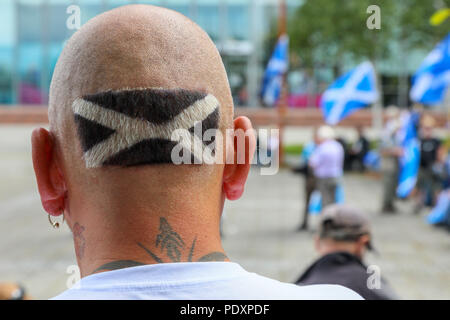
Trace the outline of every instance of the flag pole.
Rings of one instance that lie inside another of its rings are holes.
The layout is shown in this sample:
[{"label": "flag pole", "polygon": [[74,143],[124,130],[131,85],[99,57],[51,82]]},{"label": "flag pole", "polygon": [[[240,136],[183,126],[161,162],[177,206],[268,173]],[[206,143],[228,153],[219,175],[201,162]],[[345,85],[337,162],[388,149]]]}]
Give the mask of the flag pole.
[{"label": "flag pole", "polygon": [[372,106],[372,128],[376,130],[378,134],[381,134],[381,132],[383,128],[383,110],[382,103],[383,95],[381,83],[381,77],[377,71],[375,61],[372,61],[373,67],[374,69],[376,86],[379,96],[378,98]]},{"label": "flag pole", "polygon": [[[379,55],[376,49],[370,59],[374,70],[375,76],[376,88],[379,94],[378,98],[374,103],[371,108],[372,114],[372,129],[374,129],[381,138],[384,123],[383,110],[383,91],[381,75],[379,73],[377,69],[377,63]],[[377,49],[379,37],[378,33],[374,33],[373,44]]]},{"label": "flag pole", "polygon": [[[278,125],[279,133],[279,141],[278,145],[279,159],[279,163],[281,167],[284,162],[284,152],[283,137],[285,121],[285,118],[287,110],[287,96],[286,75],[286,71],[282,78],[282,85],[280,98],[277,104]],[[287,33],[286,7],[285,0],[279,0],[279,7],[278,30],[278,38]]]}]

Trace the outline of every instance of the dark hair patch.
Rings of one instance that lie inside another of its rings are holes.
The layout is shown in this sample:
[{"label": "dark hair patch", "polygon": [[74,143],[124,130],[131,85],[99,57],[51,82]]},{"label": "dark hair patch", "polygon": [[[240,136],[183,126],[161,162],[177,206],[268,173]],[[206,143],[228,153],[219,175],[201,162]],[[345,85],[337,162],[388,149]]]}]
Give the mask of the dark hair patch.
[{"label": "dark hair patch", "polygon": [[206,93],[198,91],[191,91],[183,89],[160,89],[152,88],[150,89],[134,90],[108,91],[84,96],[83,99],[96,104],[102,107],[122,113],[134,118],[142,118],[154,123],[160,124],[168,121],[172,119],[183,110],[187,108],[197,101],[206,97]]},{"label": "dark hair patch", "polygon": [[[72,106],[74,114],[74,118],[84,155],[85,162],[87,167],[97,167],[111,165],[127,167],[131,166],[162,163],[172,163],[171,154],[178,141],[171,141],[173,130],[180,129],[186,130],[192,139],[200,139],[205,147],[211,148],[214,155],[215,143],[207,144],[201,139],[207,129],[218,129],[220,117],[218,101],[213,95],[198,91],[193,91],[182,89],[165,89],[151,88],[149,89],[129,89],[117,91],[107,91],[85,96],[75,100]],[[197,152],[186,144],[183,144],[183,152]],[[193,161],[203,155],[199,153],[196,155],[192,153],[189,158]],[[195,126],[201,123],[202,131],[195,130]]]}]

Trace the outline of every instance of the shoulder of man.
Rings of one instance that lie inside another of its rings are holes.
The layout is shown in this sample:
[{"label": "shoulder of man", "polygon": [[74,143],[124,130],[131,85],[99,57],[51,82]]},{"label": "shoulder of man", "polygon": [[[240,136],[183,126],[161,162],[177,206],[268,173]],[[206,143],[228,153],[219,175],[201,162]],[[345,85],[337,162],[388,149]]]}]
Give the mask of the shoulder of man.
[{"label": "shoulder of man", "polygon": [[254,275],[259,283],[255,286],[270,287],[271,295],[268,299],[304,300],[362,300],[363,298],[359,294],[352,290],[340,285],[332,285],[324,284],[300,286],[295,284],[282,282],[255,274]]}]

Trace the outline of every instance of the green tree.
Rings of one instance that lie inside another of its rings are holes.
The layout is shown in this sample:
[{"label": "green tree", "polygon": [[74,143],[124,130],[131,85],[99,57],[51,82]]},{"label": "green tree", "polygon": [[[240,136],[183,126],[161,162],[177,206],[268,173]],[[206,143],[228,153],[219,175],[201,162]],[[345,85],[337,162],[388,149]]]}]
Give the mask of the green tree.
[{"label": "green tree", "polygon": [[[340,73],[342,65],[347,59],[358,60],[368,59],[374,62],[389,57],[390,51],[389,44],[393,42],[402,41],[402,47],[406,50],[421,48],[429,49],[450,30],[449,21],[438,27],[434,27],[429,24],[429,18],[440,7],[450,6],[450,0],[429,1],[417,0],[347,0],[305,0],[304,4],[289,18],[288,29],[292,54],[299,56],[302,67],[313,68],[318,65],[333,67],[336,75]],[[368,30],[366,22],[370,15],[366,9],[371,5],[378,5],[381,10],[381,29]]]},{"label": "green tree", "polygon": [[440,26],[432,26],[429,22],[430,17],[439,9],[444,8],[450,8],[450,0],[436,0],[432,1],[412,0],[404,0],[406,1],[401,1],[397,4],[402,12],[399,22],[401,32],[400,37],[404,42],[405,46],[410,49],[430,49],[438,42],[444,38],[450,31],[450,18],[447,18]]}]

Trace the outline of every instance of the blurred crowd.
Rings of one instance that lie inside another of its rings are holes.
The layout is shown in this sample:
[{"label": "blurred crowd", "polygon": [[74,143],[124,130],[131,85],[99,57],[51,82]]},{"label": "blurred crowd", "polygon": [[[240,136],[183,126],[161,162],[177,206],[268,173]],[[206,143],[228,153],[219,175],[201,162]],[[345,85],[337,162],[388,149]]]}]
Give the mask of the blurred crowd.
[{"label": "blurred crowd", "polygon": [[[414,203],[414,213],[420,213],[424,209],[431,210],[439,205],[440,219],[427,219],[430,223],[450,227],[449,217],[450,203],[449,197],[450,179],[450,149],[448,143],[436,134],[436,122],[433,117],[418,110],[409,111],[401,110],[395,106],[389,106],[386,111],[386,121],[379,141],[369,141],[365,134],[362,126],[356,127],[357,137],[351,144],[342,137],[337,136],[335,131],[332,127],[324,126],[314,129],[313,140],[303,147],[299,167],[295,168],[295,172],[303,173],[305,177],[305,193],[306,197],[303,222],[300,227],[301,231],[308,228],[307,217],[311,210],[321,211],[318,209],[334,203],[343,201],[342,196],[342,188],[340,180],[344,172],[354,171],[361,172],[377,172],[382,175],[383,185],[383,196],[380,200],[380,211],[384,214],[392,214],[397,212],[396,201],[403,198],[410,198]],[[411,119],[417,139],[419,156],[411,161],[416,161],[418,168],[411,176],[412,184],[416,186],[404,197],[398,196],[400,164],[407,150],[403,144],[405,118]],[[319,199],[314,197],[316,190],[320,195]],[[318,208],[317,202],[321,202]]]},{"label": "blurred crowd", "polygon": [[[437,135],[436,128],[436,122],[433,117],[418,110],[413,110],[410,115],[413,120],[418,139],[419,151],[418,168],[415,183],[415,187],[410,196],[415,203],[414,213],[419,213],[425,208],[429,210],[436,207],[439,198],[443,196],[448,197],[448,193],[450,177],[450,151],[447,144]],[[383,176],[384,192],[382,203],[382,212],[387,213],[394,213],[398,210],[395,206],[396,196],[396,190],[400,174],[399,169],[400,159],[406,151],[401,142],[402,126],[402,121],[405,111],[401,112],[396,106],[392,106],[387,109],[387,121],[384,128],[381,144],[379,148],[379,152],[381,156],[381,171]],[[441,216],[439,220],[432,221],[428,218],[428,222],[438,225],[443,225],[450,229],[449,210],[449,205],[440,212]]]},{"label": "blurred crowd", "polygon": [[[341,204],[344,200],[342,182],[342,177],[345,171],[370,172],[375,171],[382,175],[383,194],[380,200],[380,214],[394,214],[398,212],[395,202],[399,199],[409,199],[414,202],[414,214],[427,211],[426,219],[429,224],[446,227],[450,232],[450,150],[448,144],[437,135],[436,122],[433,117],[419,110],[407,111],[390,105],[386,111],[387,118],[379,141],[369,141],[360,125],[356,128],[357,138],[352,144],[337,136],[333,127],[324,126],[314,129],[313,140],[305,145],[302,152],[299,166],[293,170],[304,175],[305,187],[305,204],[302,214],[303,218],[298,231],[308,230],[308,220],[311,215],[321,214],[315,242],[316,249],[320,254],[320,258],[306,270],[296,283],[303,284],[330,283],[343,285],[353,289],[367,299],[395,299],[396,295],[384,279],[379,280],[383,283],[384,290],[371,290],[364,260],[365,251],[374,249],[371,243],[371,232],[367,215],[353,207]],[[408,167],[408,183],[409,191],[399,190],[405,174],[401,173],[402,167]],[[414,150],[404,143],[406,133],[410,135],[416,143],[417,157],[412,154]],[[409,133],[405,132],[406,123],[411,126]]]}]

